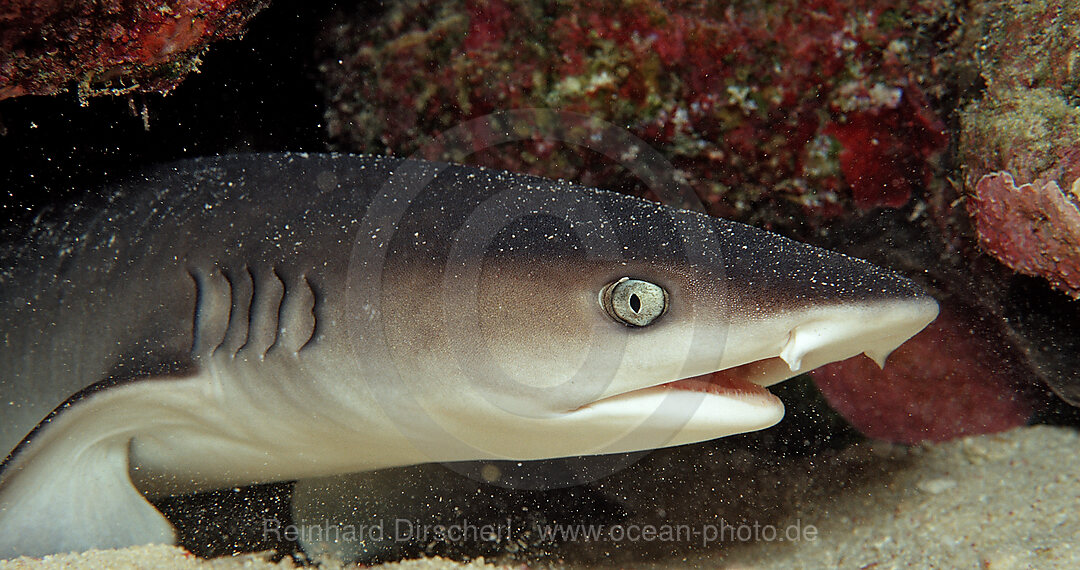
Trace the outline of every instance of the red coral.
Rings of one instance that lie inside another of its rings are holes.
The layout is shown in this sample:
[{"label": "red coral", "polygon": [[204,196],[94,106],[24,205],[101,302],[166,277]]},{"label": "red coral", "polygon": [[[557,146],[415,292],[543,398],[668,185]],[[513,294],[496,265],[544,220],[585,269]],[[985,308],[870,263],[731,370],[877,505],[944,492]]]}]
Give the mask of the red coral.
[{"label": "red coral", "polygon": [[958,317],[954,311],[944,308],[937,321],[893,352],[883,370],[864,355],[825,366],[810,373],[831,406],[862,432],[872,437],[902,443],[917,443],[923,441],[942,441],[962,436],[999,432],[1025,424],[1032,412],[1031,403],[1018,387],[1027,375],[998,350],[1003,344],[990,337],[986,326]]},{"label": "red coral", "polygon": [[[1075,200],[1080,200],[1080,196],[1069,199],[1055,181],[1037,181],[1017,187],[1011,174],[1004,171],[983,176],[975,186],[975,195],[966,204],[974,219],[979,241],[983,248],[1007,266],[1018,272],[1047,279],[1053,286],[1075,298],[1080,298],[1080,211]],[[1080,188],[1080,178],[1073,188]]]},{"label": "red coral", "polygon": [[467,52],[482,55],[493,53],[506,36],[508,28],[513,25],[513,14],[505,3],[500,0],[468,0],[465,7],[470,15],[470,26],[462,47]]},{"label": "red coral", "polygon": [[877,107],[848,114],[845,122],[833,122],[824,131],[839,140],[842,147],[839,158],[845,179],[851,187],[854,200],[859,207],[868,208],[877,206],[900,207],[910,200],[913,190],[922,187],[930,181],[933,171],[928,166],[929,159],[943,149],[949,140],[943,123],[928,110],[920,92],[914,90],[903,95],[896,107]]},{"label": "red coral", "polygon": [[100,82],[104,87],[118,78],[120,90],[170,91],[194,68],[199,56],[211,42],[240,32],[251,17],[263,7],[264,0],[177,0],[96,2],[85,0],[70,2],[39,2],[35,0],[13,0],[0,8],[0,99],[27,94],[49,95],[62,91],[74,83],[80,87],[80,96],[111,92],[90,84]]},{"label": "red coral", "polygon": [[[933,155],[943,150],[947,141],[940,123],[922,94],[920,82],[934,79],[915,50],[917,18],[941,7],[943,0],[899,4],[890,0],[773,1],[730,5],[678,1],[628,0],[570,3],[554,0],[416,0],[397,4],[375,24],[363,13],[330,28],[326,88],[331,101],[330,128],[336,143],[352,151],[412,153],[428,137],[488,113],[518,108],[549,108],[580,113],[625,127],[668,157],[714,214],[777,227],[811,227],[856,207],[903,205],[934,173]],[[622,169],[574,151],[559,150],[523,159],[520,146],[484,152],[485,165],[583,181],[588,173],[609,188],[630,189]],[[477,161],[480,156],[453,155],[444,159]],[[874,97],[884,90],[904,97]]]}]

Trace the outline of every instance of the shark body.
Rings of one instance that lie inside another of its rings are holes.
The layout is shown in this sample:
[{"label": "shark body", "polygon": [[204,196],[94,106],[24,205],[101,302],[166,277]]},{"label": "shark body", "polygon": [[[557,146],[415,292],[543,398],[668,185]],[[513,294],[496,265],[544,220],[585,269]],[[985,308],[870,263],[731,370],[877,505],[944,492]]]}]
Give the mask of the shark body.
[{"label": "shark body", "polygon": [[281,154],[236,156],[179,161],[104,191],[100,208],[73,208],[36,220],[29,231],[0,245],[0,448],[9,452],[0,472],[0,558],[174,541],[174,530],[146,497],[262,482],[313,478],[416,463],[481,459],[537,459],[641,450],[693,442],[769,427],[783,416],[783,406],[764,387],[829,362],[864,353],[879,360],[935,318],[938,305],[911,281],[865,262],[802,244],[748,226],[571,184],[483,169],[380,157]]}]

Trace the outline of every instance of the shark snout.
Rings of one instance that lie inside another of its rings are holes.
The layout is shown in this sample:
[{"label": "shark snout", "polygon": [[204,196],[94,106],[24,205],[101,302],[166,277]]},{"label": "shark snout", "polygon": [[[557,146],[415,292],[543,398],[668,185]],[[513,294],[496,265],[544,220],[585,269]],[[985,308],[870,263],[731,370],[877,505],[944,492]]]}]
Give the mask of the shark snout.
[{"label": "shark snout", "polygon": [[909,297],[879,300],[816,309],[807,313],[800,322],[790,329],[785,344],[776,356],[786,364],[791,375],[809,371],[825,364],[864,354],[883,367],[889,354],[904,342],[916,334],[936,318],[938,311],[938,303],[927,295],[913,295]]}]

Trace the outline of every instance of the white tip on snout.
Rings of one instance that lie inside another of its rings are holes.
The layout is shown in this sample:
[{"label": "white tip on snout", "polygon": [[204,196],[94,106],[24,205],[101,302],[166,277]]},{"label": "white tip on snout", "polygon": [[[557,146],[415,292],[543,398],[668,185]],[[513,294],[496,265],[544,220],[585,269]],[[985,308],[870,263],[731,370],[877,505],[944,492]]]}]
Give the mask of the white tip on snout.
[{"label": "white tip on snout", "polygon": [[915,301],[843,306],[823,309],[810,315],[790,330],[786,343],[778,355],[789,367],[792,373],[797,373],[863,353],[883,368],[888,357],[897,347],[931,322],[937,313],[937,304],[932,300],[919,300]]}]

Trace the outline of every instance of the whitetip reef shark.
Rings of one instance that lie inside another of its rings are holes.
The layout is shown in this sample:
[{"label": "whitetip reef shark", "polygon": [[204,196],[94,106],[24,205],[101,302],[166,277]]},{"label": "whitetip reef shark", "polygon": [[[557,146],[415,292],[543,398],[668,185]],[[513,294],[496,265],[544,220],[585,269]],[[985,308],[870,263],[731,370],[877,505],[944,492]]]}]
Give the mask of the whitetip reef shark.
[{"label": "whitetip reef shark", "polygon": [[879,362],[935,318],[938,304],[910,280],[865,262],[740,224],[560,181],[478,168],[384,157],[292,154],[251,154],[179,161],[99,191],[100,205],[74,205],[41,215],[21,231],[7,230],[0,246],[0,446],[8,454],[0,472],[0,558],[175,541],[175,529],[146,498],[213,488],[319,477],[420,463],[486,459],[539,459],[643,450],[695,442],[768,427],[781,419],[784,407],[765,387],[829,362],[865,353]]}]

